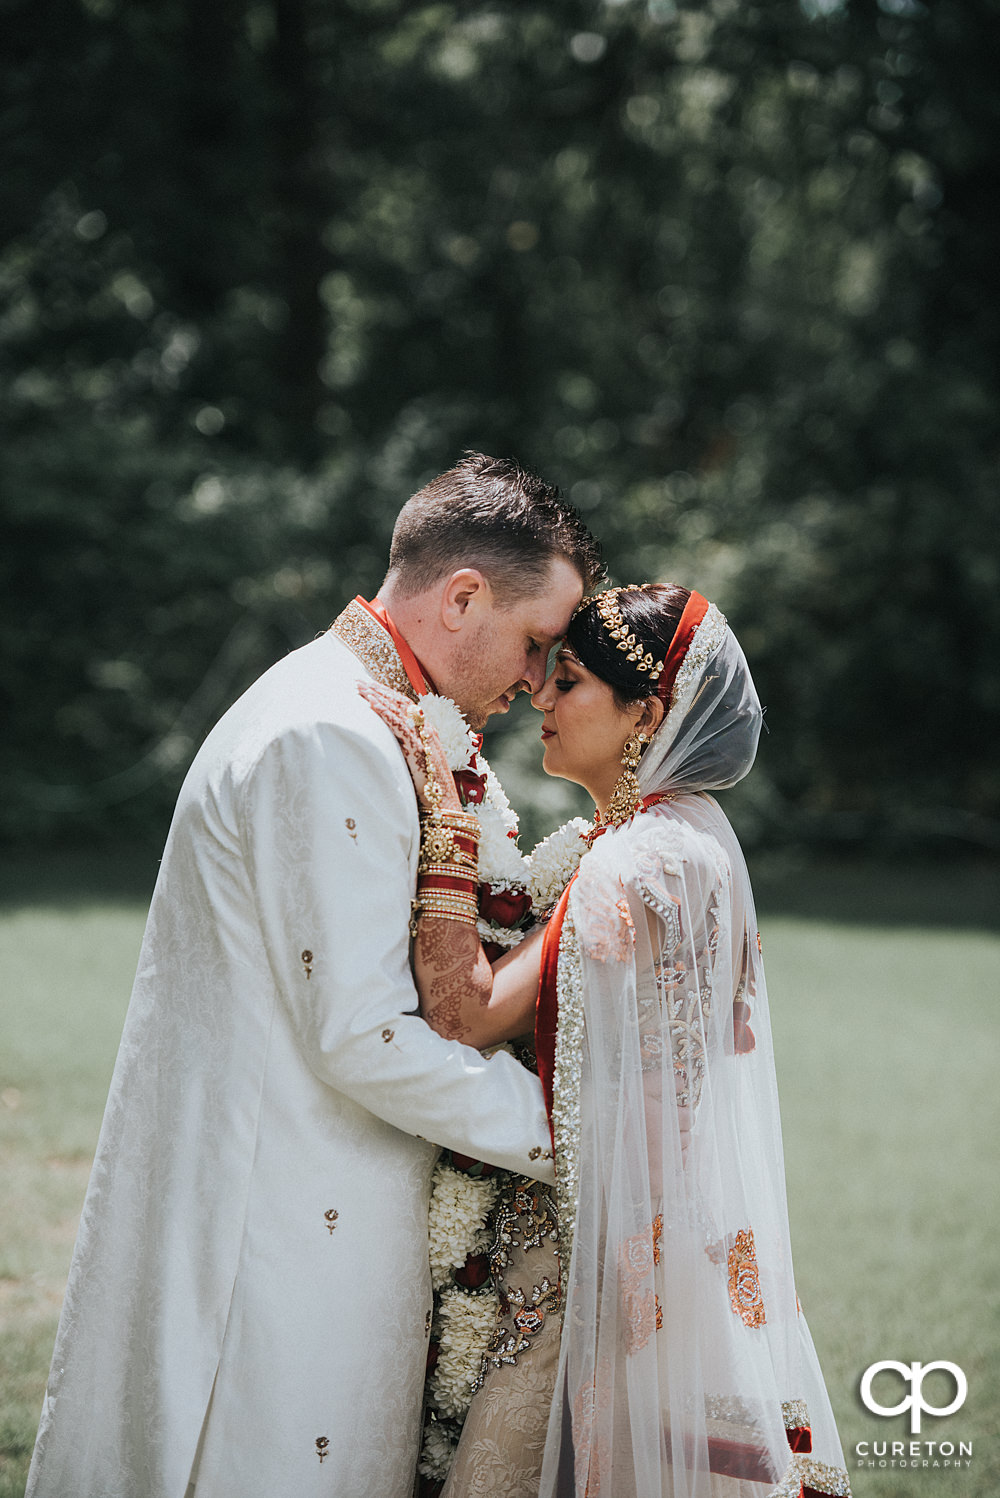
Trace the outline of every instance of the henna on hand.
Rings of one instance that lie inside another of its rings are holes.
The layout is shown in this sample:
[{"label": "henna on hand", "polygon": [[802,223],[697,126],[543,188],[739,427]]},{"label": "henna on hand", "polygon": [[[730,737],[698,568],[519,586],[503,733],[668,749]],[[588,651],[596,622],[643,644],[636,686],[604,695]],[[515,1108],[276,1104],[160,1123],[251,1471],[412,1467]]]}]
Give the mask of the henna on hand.
[{"label": "henna on hand", "polygon": [[[426,1018],[434,1030],[445,1039],[460,1040],[470,1033],[470,1027],[462,1023],[461,1016],[463,991],[461,987],[451,989],[440,1001],[427,1011]],[[433,984],[432,992],[436,993],[437,985]]]},{"label": "henna on hand", "polygon": [[492,972],[482,956],[480,942],[475,929],[465,924],[438,917],[422,917],[418,923],[415,953],[415,964],[422,1013],[435,1030],[445,1038],[459,1040],[471,1033],[470,1026],[463,1021],[463,1014],[488,1004],[492,993]]},{"label": "henna on hand", "polygon": [[417,943],[420,960],[438,973],[449,971],[459,962],[466,963],[474,956],[479,944],[478,935],[471,926],[437,917],[422,917],[418,923],[417,934]]}]

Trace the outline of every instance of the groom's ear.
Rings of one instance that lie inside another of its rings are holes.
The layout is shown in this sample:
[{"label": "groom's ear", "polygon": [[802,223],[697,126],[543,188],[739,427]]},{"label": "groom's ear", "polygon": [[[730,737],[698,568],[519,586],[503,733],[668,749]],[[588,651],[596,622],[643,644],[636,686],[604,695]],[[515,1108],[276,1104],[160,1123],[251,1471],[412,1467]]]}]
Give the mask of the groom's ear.
[{"label": "groom's ear", "polygon": [[491,605],[493,600],[491,588],[485,576],[476,568],[463,568],[456,571],[446,580],[441,595],[441,620],[445,627],[454,633],[467,626],[471,617]]}]

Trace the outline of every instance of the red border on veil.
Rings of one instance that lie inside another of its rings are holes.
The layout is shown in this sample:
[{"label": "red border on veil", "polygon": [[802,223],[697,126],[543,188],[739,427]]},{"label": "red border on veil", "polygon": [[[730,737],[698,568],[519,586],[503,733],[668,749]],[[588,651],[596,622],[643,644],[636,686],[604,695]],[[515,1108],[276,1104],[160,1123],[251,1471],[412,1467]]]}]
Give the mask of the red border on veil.
[{"label": "red border on veil", "polygon": [[709,606],[708,600],[692,590],[667,651],[657,688],[658,695],[668,708],[673,687],[680,667],[698,627],[704,618]]}]

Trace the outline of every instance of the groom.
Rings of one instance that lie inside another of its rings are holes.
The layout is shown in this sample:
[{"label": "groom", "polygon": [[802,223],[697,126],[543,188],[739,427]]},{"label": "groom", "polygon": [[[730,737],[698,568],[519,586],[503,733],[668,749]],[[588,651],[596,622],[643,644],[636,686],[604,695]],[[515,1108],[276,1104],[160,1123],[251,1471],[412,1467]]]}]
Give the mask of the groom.
[{"label": "groom", "polygon": [[600,570],[596,543],[555,491],[516,465],[473,453],[406,502],[394,530],[388,574],[375,601],[354,600],[328,633],[271,668],[228,712],[202,745],[181,791],[158,880],[77,1243],[27,1493],[44,1498],[409,1498],[413,1478],[431,1303],[427,1261],[427,1190],[438,1144],[550,1181],[547,1119],[538,1082],[503,1052],[492,1059],[434,1034],[419,1018],[409,965],[408,918],[416,877],[420,826],[410,778],[395,738],[355,689],[370,676],[415,696],[428,689],[454,698],[475,728],[543,681],[547,654]]}]

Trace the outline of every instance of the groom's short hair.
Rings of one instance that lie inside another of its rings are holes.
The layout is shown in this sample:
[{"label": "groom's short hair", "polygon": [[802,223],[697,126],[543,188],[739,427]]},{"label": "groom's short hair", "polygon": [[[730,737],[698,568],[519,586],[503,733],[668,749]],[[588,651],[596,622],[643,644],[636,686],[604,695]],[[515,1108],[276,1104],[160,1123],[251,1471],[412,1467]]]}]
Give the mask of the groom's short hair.
[{"label": "groom's short hair", "polygon": [[396,520],[391,544],[388,575],[402,594],[409,597],[424,591],[461,566],[475,567],[483,573],[500,602],[512,603],[536,590],[544,581],[553,557],[562,556],[576,568],[588,592],[604,574],[599,547],[574,508],[561,498],[558,490],[513,461],[468,451],[454,467],[430,481],[407,501]]}]

